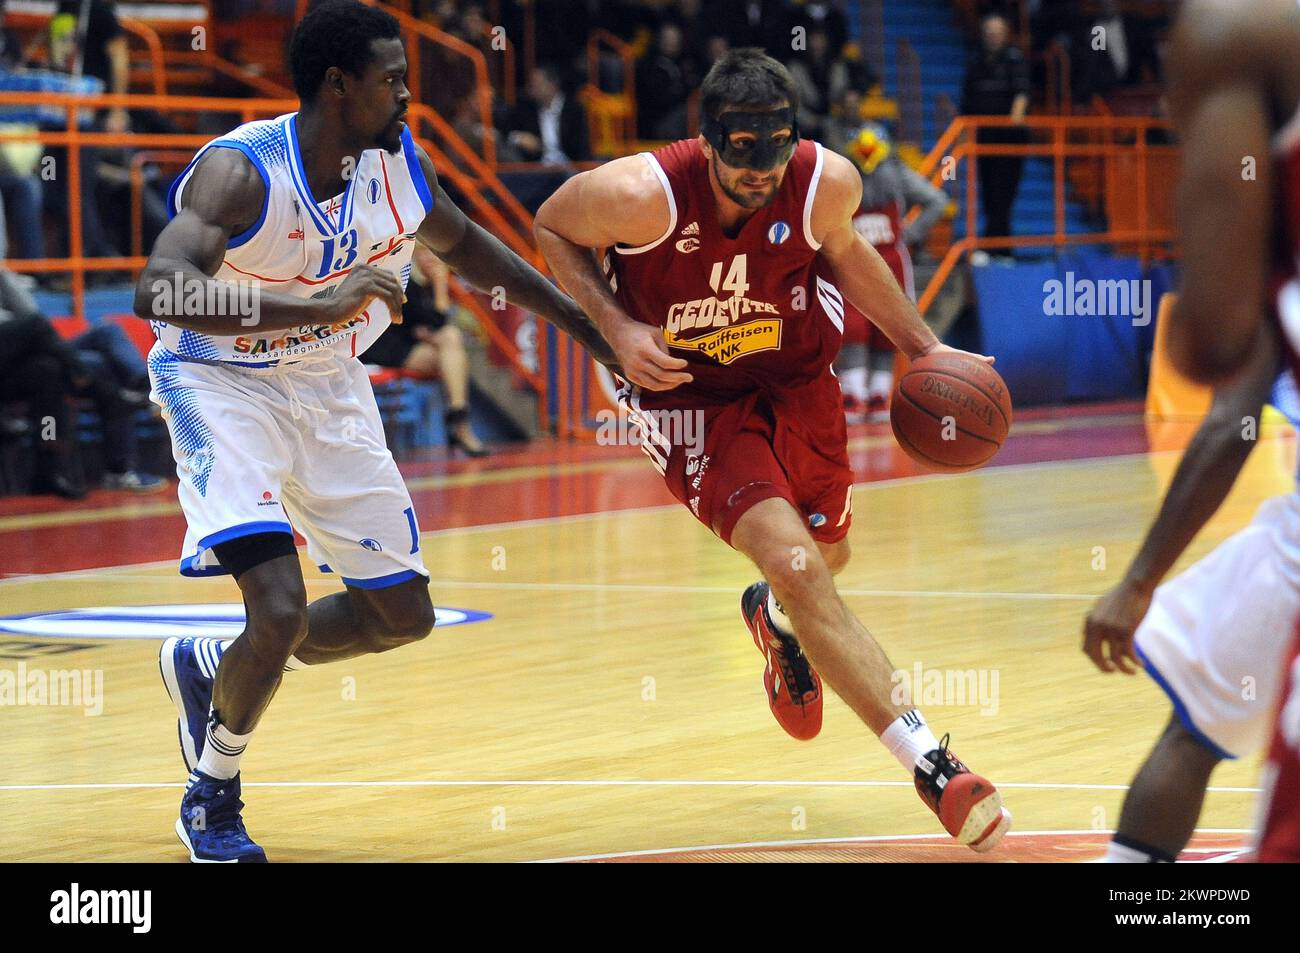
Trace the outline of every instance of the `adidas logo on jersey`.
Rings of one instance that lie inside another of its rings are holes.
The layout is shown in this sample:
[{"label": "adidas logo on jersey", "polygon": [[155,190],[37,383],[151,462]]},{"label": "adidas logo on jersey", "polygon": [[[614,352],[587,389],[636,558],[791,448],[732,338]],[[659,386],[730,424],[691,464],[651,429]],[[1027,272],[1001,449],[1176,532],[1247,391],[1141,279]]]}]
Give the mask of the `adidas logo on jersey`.
[{"label": "adidas logo on jersey", "polygon": [[679,252],[688,253],[695,251],[701,246],[698,238],[699,230],[699,226],[697,221],[690,223],[682,229],[679,233],[683,237],[677,241],[675,246]]},{"label": "adidas logo on jersey", "polygon": [[699,230],[699,226],[697,221],[688,224],[679,234],[684,237],[676,242],[676,247],[679,252],[688,253],[695,251],[701,246],[698,238]]}]

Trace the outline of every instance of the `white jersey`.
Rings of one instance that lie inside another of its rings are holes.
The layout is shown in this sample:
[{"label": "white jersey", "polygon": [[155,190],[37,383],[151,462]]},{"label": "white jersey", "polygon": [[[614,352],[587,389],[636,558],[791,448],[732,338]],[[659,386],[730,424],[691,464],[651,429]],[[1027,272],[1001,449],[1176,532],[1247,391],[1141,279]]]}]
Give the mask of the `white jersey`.
[{"label": "white jersey", "polygon": [[[179,214],[183,192],[200,158],[213,148],[236,148],[257,167],[267,191],[260,217],[247,231],[231,237],[216,278],[238,284],[241,297],[222,304],[230,314],[246,314],[255,288],[307,298],[330,297],[358,262],[391,270],[406,287],[417,229],[434,203],[408,127],[402,130],[400,154],[392,155],[379,148],[364,151],[342,194],[321,203],[310,193],[298,145],[296,112],[275,119],[249,122],[203,146],[173,185],[168,198],[169,215]],[[331,325],[305,325],[295,329],[261,333],[253,323],[244,335],[208,335],[167,323],[165,308],[175,306],[202,313],[203,302],[187,305],[185,289],[178,289],[151,324],[161,345],[181,359],[264,367],[297,360],[305,354],[333,349],[340,357],[361,355],[390,325],[389,307],[378,298],[354,318]]]}]

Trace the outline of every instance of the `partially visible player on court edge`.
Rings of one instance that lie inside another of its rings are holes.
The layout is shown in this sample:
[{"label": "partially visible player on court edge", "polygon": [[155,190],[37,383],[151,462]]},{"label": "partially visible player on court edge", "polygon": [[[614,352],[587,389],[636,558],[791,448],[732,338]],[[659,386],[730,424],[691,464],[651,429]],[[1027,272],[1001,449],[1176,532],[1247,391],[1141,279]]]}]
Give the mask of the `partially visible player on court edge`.
[{"label": "partially visible player on court edge", "polygon": [[[798,136],[797,95],[787,70],[759,49],[727,52],[711,69],[702,88],[702,136],[611,162],[569,180],[539,209],[535,232],[552,271],[598,325],[625,369],[619,397],[643,431],[642,445],[676,497],[725,542],[752,559],[764,576],[741,597],[742,614],[767,662],[763,679],[772,711],[787,733],[809,739],[820,730],[823,704],[820,673],[891,751],[950,834],[979,851],[993,847],[1011,822],[995,786],[960,763],[914,708],[891,700],[893,667],[880,647],[840,599],[832,576],[847,562],[853,476],[848,460],[841,391],[830,368],[841,341],[845,297],[874,319],[911,359],[945,348],[929,331],[881,258],[853,228],[862,180],[849,160]],[[673,417],[660,411],[698,414],[705,424],[701,449],[659,425]],[[606,249],[603,275],[594,250]]]},{"label": "partially visible player on court edge", "polygon": [[1101,671],[1133,673],[1139,664],[1168,695],[1174,709],[1154,747],[1131,782],[1106,858],[1108,862],[1174,862],[1194,832],[1211,774],[1220,761],[1253,754],[1266,748],[1280,691],[1285,637],[1300,614],[1300,490],[1263,502],[1251,524],[1222,543],[1204,558],[1162,586],[1161,580],[1227,496],[1257,441],[1247,422],[1259,422],[1266,399],[1300,427],[1300,397],[1290,368],[1279,373],[1280,353],[1276,333],[1266,324],[1256,353],[1238,379],[1216,392],[1213,405],[1182,457],[1156,519],[1120,583],[1099,600],[1085,620],[1084,650]]},{"label": "partially visible player on court edge", "polygon": [[[407,66],[397,21],[379,9],[349,0],[325,0],[297,24],[289,61],[301,109],[278,118],[247,123],[201,148],[168,197],[173,218],[159,237],[137,288],[135,311],[152,321],[158,340],[148,359],[154,394],[170,429],[188,528],[180,567],[184,575],[232,574],[248,611],[245,629],[234,642],[188,638],[168,639],[159,658],[165,684],[179,711],[178,734],[189,777],[175,828],[196,862],[260,862],[266,859],[241,820],[239,760],[286,670],[393,649],[426,637],[435,622],[413,504],[387,446],[369,379],[359,357],[390,323],[399,321],[415,241],[421,242],[477,288],[501,287],[512,301],[565,329],[606,360],[612,358],[600,335],[568,297],[453,206],[439,184],[431,163],[403,121],[411,95],[404,82]],[[308,603],[292,530],[303,533],[313,562],[339,575],[347,590]],[[227,304],[198,315],[171,314],[167,299],[198,287],[207,301]]]},{"label": "partially visible player on court edge", "polygon": [[[1265,321],[1280,323],[1284,355],[1294,371],[1300,372],[1300,72],[1295,66],[1300,50],[1300,0],[1186,0],[1174,29],[1170,57],[1170,106],[1181,144],[1177,213],[1182,264],[1180,295],[1169,325],[1169,348],[1174,363],[1198,381],[1215,384],[1230,380],[1247,365]],[[1285,702],[1269,769],[1288,783],[1278,783],[1265,816],[1268,825],[1261,833],[1261,856],[1300,856],[1300,731],[1285,731]]]}]

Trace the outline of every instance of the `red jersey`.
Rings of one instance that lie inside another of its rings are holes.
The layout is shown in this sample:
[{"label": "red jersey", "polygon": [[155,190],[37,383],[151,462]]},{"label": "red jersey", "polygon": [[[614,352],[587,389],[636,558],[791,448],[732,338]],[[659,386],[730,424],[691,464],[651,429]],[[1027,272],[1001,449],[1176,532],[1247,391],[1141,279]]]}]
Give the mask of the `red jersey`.
[{"label": "red jersey", "polygon": [[890,201],[876,209],[860,209],[853,221],[854,228],[882,257],[909,298],[915,301],[916,297],[913,281],[910,253],[903,239],[903,227],[901,211],[896,201]]},{"label": "red jersey", "polygon": [[1292,651],[1286,655],[1287,676],[1284,682],[1281,705],[1264,775],[1262,802],[1263,823],[1257,850],[1257,859],[1263,862],[1300,862],[1300,628],[1297,628]]},{"label": "red jersey", "polygon": [[605,257],[605,271],[618,302],[633,319],[663,329],[672,356],[687,359],[693,382],[666,392],[642,392],[639,403],[643,408],[699,407],[729,403],[759,390],[774,393],[805,385],[826,374],[838,352],[843,331],[843,299],[811,233],[811,213],[823,166],[823,146],[808,139],[799,142],[772,203],[755,211],[733,238],[721,230],[707,161],[696,139],[678,141],[642,157],[666,194],[670,212],[669,228],[655,242],[637,247],[613,247]]}]

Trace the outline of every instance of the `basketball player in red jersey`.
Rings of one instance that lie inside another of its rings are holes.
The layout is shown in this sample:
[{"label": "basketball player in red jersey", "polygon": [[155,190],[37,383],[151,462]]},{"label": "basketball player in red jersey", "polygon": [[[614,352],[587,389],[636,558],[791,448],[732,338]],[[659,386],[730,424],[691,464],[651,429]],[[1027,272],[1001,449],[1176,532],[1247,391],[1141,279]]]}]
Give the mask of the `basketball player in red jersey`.
[{"label": "basketball player in red jersey", "polygon": [[[977,851],[993,848],[1011,823],[995,786],[969,770],[937,739],[918,711],[891,698],[893,665],[839,597],[832,577],[847,561],[853,475],[848,462],[841,392],[830,368],[842,336],[844,298],[869,314],[912,359],[944,348],[922,321],[885,264],[852,227],[861,194],[861,179],[850,161],[798,136],[796,91],[785,68],[758,49],[740,49],[719,58],[702,84],[702,137],[611,162],[569,180],[539,209],[535,234],[553,272],[603,332],[625,371],[620,398],[643,430],[642,444],[675,496],[721,539],[754,560],[765,578],[742,596],[742,614],[767,662],[763,679],[772,711],[787,733],[805,740],[819,733],[822,716],[821,675],[895,755],[948,832]],[[693,413],[704,422],[702,446],[684,447],[660,424]],[[594,250],[608,249],[604,276]]]},{"label": "basketball player in red jersey", "polygon": [[[1300,74],[1295,65],[1300,53],[1300,0],[1186,0],[1174,32],[1170,66],[1170,106],[1182,143],[1182,174],[1177,207],[1183,263],[1182,289],[1169,328],[1171,355],[1177,365],[1196,380],[1213,385],[1234,379],[1248,363],[1265,320],[1278,320],[1290,365],[1300,373]],[[1300,680],[1291,662],[1267,769],[1258,857],[1265,860],[1300,860]],[[1297,648],[1286,656],[1293,660],[1300,647],[1300,631],[1277,635],[1297,639]]]}]

